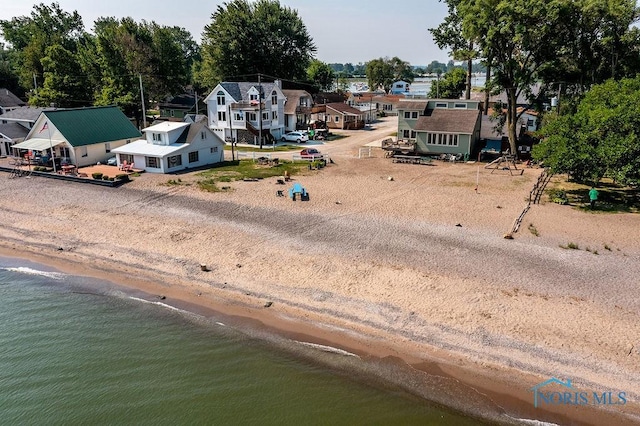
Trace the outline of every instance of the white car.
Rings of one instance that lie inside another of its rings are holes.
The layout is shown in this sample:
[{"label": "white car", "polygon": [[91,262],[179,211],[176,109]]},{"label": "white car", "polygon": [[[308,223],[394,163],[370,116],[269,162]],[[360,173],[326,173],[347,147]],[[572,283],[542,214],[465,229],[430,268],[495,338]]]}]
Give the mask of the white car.
[{"label": "white car", "polygon": [[117,161],[115,156],[113,156],[108,159],[106,163],[113,166],[117,165]]},{"label": "white car", "polygon": [[288,141],[300,143],[302,142],[306,142],[309,140],[308,136],[306,132],[294,131],[286,133],[282,138],[282,141]]}]

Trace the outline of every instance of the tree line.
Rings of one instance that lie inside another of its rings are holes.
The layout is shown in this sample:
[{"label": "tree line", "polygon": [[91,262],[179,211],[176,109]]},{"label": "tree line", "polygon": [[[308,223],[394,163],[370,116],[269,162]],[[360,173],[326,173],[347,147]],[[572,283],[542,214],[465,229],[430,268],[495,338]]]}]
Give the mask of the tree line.
[{"label": "tree line", "polygon": [[[620,91],[632,84],[619,82],[635,78],[640,66],[640,31],[636,26],[640,13],[635,0],[444,0],[448,6],[449,13],[440,25],[429,30],[439,47],[449,49],[454,60],[466,61],[470,70],[473,61],[482,61],[487,69],[486,101],[490,94],[504,91],[507,96],[507,104],[496,106],[497,119],[506,126],[512,152],[516,154],[517,124],[523,111],[518,109],[518,98],[525,97],[531,107],[538,108],[553,95],[563,102],[559,114],[547,114],[547,130],[542,135],[545,139],[536,151],[539,159],[550,161],[554,171],[570,172],[583,178],[588,176],[577,168],[586,166],[588,157],[601,148],[606,151],[615,149],[625,151],[623,156],[613,152],[615,158],[621,159],[616,167],[631,167],[630,158],[638,153],[635,130],[624,137],[618,130],[632,131],[631,127],[606,128],[601,124],[595,127],[597,119],[586,126],[583,121],[588,114],[585,110],[593,108],[594,113],[602,113],[609,107],[595,101],[589,93],[604,94],[599,85]],[[578,153],[571,164],[554,161],[569,151]],[[615,143],[601,144],[613,130],[618,131]],[[597,129],[601,132],[596,136],[579,133]],[[467,72],[466,97],[470,92],[470,73]],[[591,177],[603,176],[602,167],[598,167]],[[565,132],[563,139],[557,134],[562,128]],[[532,90],[540,84],[540,91]]]},{"label": "tree line", "polygon": [[409,64],[397,58],[379,58],[364,64],[327,64],[314,58],[316,47],[297,11],[281,5],[278,0],[234,0],[219,5],[211,16],[211,22],[204,28],[201,44],[196,43],[188,30],[175,26],[166,26],[147,21],[137,22],[131,18],[101,17],[94,22],[91,32],[87,31],[77,11],[69,12],[62,10],[58,3],[35,5],[30,15],[0,21],[0,32],[7,45],[0,45],[0,83],[21,96],[27,96],[30,104],[40,106],[77,107],[89,105],[118,105],[131,117],[139,112],[140,86],[143,85],[146,99],[161,100],[191,87],[201,93],[212,89],[219,81],[230,80],[255,79],[257,74],[306,84],[310,91],[336,89],[336,80],[358,73],[367,75],[371,87],[390,89],[389,80],[412,76]]}]

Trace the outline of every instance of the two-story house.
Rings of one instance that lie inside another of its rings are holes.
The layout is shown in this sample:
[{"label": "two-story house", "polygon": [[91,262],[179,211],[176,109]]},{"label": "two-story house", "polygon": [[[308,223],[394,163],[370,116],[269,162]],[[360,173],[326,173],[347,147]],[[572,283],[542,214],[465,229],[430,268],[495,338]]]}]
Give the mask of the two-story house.
[{"label": "two-story house", "polygon": [[313,103],[313,98],[311,94],[303,90],[282,90],[282,91],[286,98],[284,113],[284,125],[286,131],[305,130],[310,126]]},{"label": "two-story house", "polygon": [[469,158],[473,153],[480,136],[481,122],[481,112],[479,108],[479,101],[472,100],[430,99],[417,101],[402,101],[398,103],[398,139],[415,143],[417,153],[425,154],[461,154]]},{"label": "two-story house", "polygon": [[224,142],[208,128],[206,119],[193,122],[162,122],[143,129],[144,138],[112,150],[120,167],[126,160],[129,165],[133,164],[135,169],[155,173],[170,173],[179,171],[189,168],[196,168],[224,161]]},{"label": "two-story house", "polygon": [[264,143],[270,143],[281,138],[285,131],[285,107],[286,97],[282,91],[280,80],[272,83],[234,82],[220,82],[205,99],[208,112],[208,124],[210,129],[223,140],[228,142],[233,141],[240,143],[259,144],[261,135]]}]

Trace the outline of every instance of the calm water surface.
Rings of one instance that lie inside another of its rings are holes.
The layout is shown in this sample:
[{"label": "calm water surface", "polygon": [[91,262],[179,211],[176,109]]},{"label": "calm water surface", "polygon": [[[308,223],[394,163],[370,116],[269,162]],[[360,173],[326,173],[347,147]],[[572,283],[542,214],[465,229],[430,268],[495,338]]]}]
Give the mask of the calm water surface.
[{"label": "calm water surface", "polygon": [[9,425],[28,424],[66,425],[77,424],[190,424],[262,424],[295,425],[299,424],[472,425],[477,421],[434,408],[426,402],[402,392],[369,385],[316,363],[277,349],[211,319],[189,315],[155,304],[134,299],[99,281],[52,272],[46,267],[12,259],[0,259],[0,423]]}]

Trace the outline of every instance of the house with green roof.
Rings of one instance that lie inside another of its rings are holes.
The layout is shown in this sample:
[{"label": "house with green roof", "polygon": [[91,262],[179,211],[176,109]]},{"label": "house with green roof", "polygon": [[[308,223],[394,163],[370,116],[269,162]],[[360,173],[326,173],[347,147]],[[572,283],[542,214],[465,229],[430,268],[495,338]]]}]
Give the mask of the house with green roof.
[{"label": "house with green roof", "polygon": [[52,150],[56,158],[62,158],[78,167],[82,167],[102,162],[113,156],[111,151],[143,136],[117,106],[104,106],[62,110],[43,111],[36,121],[33,127],[23,142],[13,145],[13,149],[24,155],[24,151],[36,151],[50,156]]}]

